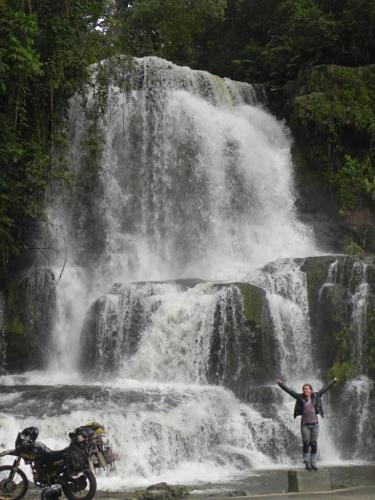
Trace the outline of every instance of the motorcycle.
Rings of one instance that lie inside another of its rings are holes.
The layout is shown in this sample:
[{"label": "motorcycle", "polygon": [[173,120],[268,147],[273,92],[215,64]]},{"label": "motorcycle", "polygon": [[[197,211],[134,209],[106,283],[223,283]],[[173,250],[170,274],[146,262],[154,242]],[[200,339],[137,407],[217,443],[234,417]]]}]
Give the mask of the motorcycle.
[{"label": "motorcycle", "polygon": [[39,433],[37,427],[28,427],[17,435],[14,450],[7,450],[0,453],[0,457],[9,456],[16,457],[12,465],[6,465],[0,466],[0,500],[18,500],[25,496],[28,489],[28,480],[25,474],[19,467],[22,458],[31,468],[34,482],[39,487],[51,486],[56,484],[60,485],[64,493],[69,500],[91,500],[95,495],[97,486],[95,475],[88,467],[89,455],[90,451],[77,446],[71,443],[67,448],[59,451],[53,451],[40,442],[36,441]]}]

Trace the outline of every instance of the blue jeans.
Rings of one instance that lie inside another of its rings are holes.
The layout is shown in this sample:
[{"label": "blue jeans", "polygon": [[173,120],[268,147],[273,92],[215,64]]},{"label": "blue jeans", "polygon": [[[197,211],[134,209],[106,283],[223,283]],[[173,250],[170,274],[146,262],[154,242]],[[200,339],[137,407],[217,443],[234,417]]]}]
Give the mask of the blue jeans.
[{"label": "blue jeans", "polygon": [[[311,424],[305,424],[301,423],[301,432],[303,444],[303,461],[309,463],[317,465],[316,464],[317,444],[319,431],[319,423]],[[311,447],[311,453],[309,452]]]}]

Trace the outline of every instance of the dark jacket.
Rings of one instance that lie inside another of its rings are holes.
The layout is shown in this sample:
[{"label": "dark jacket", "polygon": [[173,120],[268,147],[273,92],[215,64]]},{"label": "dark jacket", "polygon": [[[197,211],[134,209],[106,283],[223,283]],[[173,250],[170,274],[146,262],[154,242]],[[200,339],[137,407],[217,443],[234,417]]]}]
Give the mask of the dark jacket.
[{"label": "dark jacket", "polygon": [[[296,399],[296,402],[294,412],[294,419],[298,416],[303,414],[304,405],[306,400],[303,393],[298,393],[289,388],[281,382],[278,382],[278,385],[291,396]],[[311,394],[311,399],[316,411],[316,414],[324,417],[324,413],[323,408],[321,397],[324,393],[328,391],[336,381],[335,378],[325,386],[318,391]]]}]

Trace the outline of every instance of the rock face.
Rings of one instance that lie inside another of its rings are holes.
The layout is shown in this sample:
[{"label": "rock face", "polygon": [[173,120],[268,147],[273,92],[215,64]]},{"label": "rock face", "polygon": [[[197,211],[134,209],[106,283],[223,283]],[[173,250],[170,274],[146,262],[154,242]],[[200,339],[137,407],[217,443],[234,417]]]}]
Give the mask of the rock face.
[{"label": "rock face", "polygon": [[265,291],[258,287],[247,283],[237,283],[233,285],[215,285],[215,287],[226,287],[230,290],[225,301],[218,300],[215,310],[213,330],[211,338],[208,378],[210,383],[223,385],[232,389],[236,394],[245,399],[250,398],[251,386],[258,385],[275,377],[278,369],[277,349],[272,329],[272,324]]},{"label": "rock face", "polygon": [[303,261],[301,269],[306,272],[314,358],[319,369],[324,373],[336,364],[337,376],[342,377],[364,374],[374,377],[374,359],[373,355],[374,343],[375,284],[374,280],[375,272],[375,262],[372,257],[364,258],[356,258],[348,256],[311,257]]},{"label": "rock face", "polygon": [[53,274],[50,269],[46,268],[35,267],[21,277],[9,282],[4,294],[3,340],[5,347],[5,367],[8,372],[21,371],[42,368],[48,356],[48,349],[50,337],[54,324],[56,303],[55,298],[55,283]]}]

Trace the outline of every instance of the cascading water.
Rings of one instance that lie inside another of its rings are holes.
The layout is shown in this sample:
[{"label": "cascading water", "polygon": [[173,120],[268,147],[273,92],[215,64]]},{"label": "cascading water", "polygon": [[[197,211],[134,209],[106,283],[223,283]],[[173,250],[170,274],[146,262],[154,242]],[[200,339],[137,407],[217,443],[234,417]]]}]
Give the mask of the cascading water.
[{"label": "cascading water", "polygon": [[[45,372],[3,377],[7,389],[0,406],[5,424],[0,433],[0,443],[10,447],[13,430],[37,422],[43,439],[53,447],[65,446],[67,431],[93,418],[104,423],[120,456],[116,473],[99,485],[112,488],[160,480],[183,482],[229,478],[248,469],[284,465],[299,459],[298,428],[292,419],[293,401],[272,390],[277,371],[293,386],[302,384],[301,373],[318,385],[311,357],[311,337],[306,279],[300,263],[288,258],[318,254],[310,230],[295,218],[289,131],[259,105],[254,87],[174,65],[166,61],[151,57],[133,61],[132,67],[117,72],[106,89],[108,98],[105,116],[98,115],[102,90],[98,83],[85,108],[75,101],[71,106],[71,170],[75,180],[71,192],[62,192],[49,211],[56,227],[64,226],[64,242],[54,241],[60,248],[65,245],[68,258],[56,264],[56,277],[64,269],[57,288],[57,317],[50,343],[51,356]],[[260,385],[273,396],[266,405],[243,403],[229,390],[215,383],[246,392],[246,385],[256,392]],[[269,333],[270,344],[275,338],[277,357],[268,356],[267,373],[261,381],[256,357],[270,349],[259,334],[260,323]],[[322,457],[327,461],[339,461],[339,456],[323,427]],[[246,293],[261,305],[256,311],[246,311]],[[276,260],[260,271],[259,267]]]},{"label": "cascading water", "polygon": [[355,408],[359,409],[354,418],[351,412],[344,413],[344,420],[343,424],[349,427],[349,434],[351,438],[350,448],[356,459],[361,460],[372,457],[372,439],[370,422],[374,419],[371,407],[370,395],[373,389],[373,383],[368,377],[360,376],[347,383],[345,400],[343,406],[347,408]]},{"label": "cascading water", "polygon": [[352,304],[352,321],[355,328],[356,334],[355,352],[354,355],[357,360],[359,369],[362,373],[364,369],[363,354],[364,334],[366,330],[367,322],[367,310],[369,289],[369,285],[367,282],[366,270],[367,266],[366,264],[357,263],[357,265],[353,267],[350,283],[353,289]]},{"label": "cascading water", "polygon": [[279,344],[281,363],[281,373],[294,381],[301,372],[310,377],[314,376],[311,354],[311,336],[307,292],[306,275],[300,270],[300,265],[289,259],[285,261],[278,261],[266,266],[254,276],[248,278],[254,283],[267,291],[267,298]]},{"label": "cascading water", "polygon": [[[280,257],[305,256],[315,251],[310,230],[298,222],[295,213],[289,137],[286,129],[269,114],[256,104],[253,86],[220,79],[207,73],[181,68],[154,57],[135,61],[130,79],[133,87],[139,86],[138,90],[126,91],[114,86],[110,88],[110,106],[103,121],[93,121],[92,114],[97,102],[93,99],[84,119],[82,109],[74,109],[72,135],[74,166],[76,170],[77,186],[68,206],[59,207],[59,216],[67,226],[75,261],[94,266],[99,283],[106,286],[114,281],[165,279],[180,277],[199,277],[207,279],[241,279],[248,270]],[[100,158],[93,158],[87,146],[93,142],[100,151]],[[93,194],[88,197],[84,189],[91,189]]]}]

